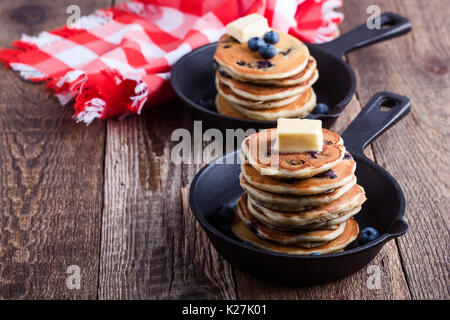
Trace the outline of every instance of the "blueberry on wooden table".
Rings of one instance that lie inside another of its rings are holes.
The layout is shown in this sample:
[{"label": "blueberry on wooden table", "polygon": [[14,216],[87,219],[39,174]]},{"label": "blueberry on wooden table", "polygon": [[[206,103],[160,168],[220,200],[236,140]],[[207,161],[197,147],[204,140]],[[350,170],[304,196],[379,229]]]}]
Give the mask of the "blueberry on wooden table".
[{"label": "blueberry on wooden table", "polygon": [[270,44],[265,44],[259,48],[258,51],[259,55],[263,58],[268,59],[273,58],[276,54],[277,52],[276,47]]},{"label": "blueberry on wooden table", "polygon": [[360,233],[358,237],[358,242],[361,244],[365,244],[374,240],[379,237],[379,231],[372,227],[365,227]]},{"label": "blueberry on wooden table", "polygon": [[253,37],[249,39],[247,44],[248,44],[249,49],[253,51],[257,51],[260,47],[264,45],[265,43],[263,39],[259,37]]},{"label": "blueberry on wooden table", "polygon": [[264,40],[266,43],[273,44],[277,43],[279,41],[280,37],[278,33],[274,31],[269,31],[264,34]]}]

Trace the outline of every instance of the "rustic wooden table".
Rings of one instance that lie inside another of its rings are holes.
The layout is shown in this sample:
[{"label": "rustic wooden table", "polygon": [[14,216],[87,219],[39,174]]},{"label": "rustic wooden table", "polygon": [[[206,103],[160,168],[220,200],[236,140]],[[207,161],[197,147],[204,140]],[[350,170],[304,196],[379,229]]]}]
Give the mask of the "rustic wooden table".
[{"label": "rustic wooden table", "polygon": [[[192,122],[179,100],[166,104],[125,120],[96,121],[88,127],[72,121],[72,107],[62,107],[39,85],[27,83],[11,70],[0,70],[0,298],[115,299],[254,299],[449,299],[449,183],[449,114],[450,89],[449,65],[450,39],[449,28],[450,6],[446,0],[429,2],[414,0],[398,1],[376,0],[382,11],[392,11],[411,18],[414,30],[408,35],[351,53],[346,57],[355,70],[358,81],[357,94],[333,128],[341,133],[375,91],[389,90],[411,97],[412,112],[372,144],[366,153],[397,178],[405,193],[407,201],[406,218],[411,228],[406,235],[387,244],[371,264],[381,268],[381,289],[369,289],[366,284],[369,275],[366,268],[345,279],[329,284],[302,288],[279,285],[259,280],[232,267],[217,254],[189,210],[187,198],[189,184],[202,165],[174,165],[169,158],[171,148],[170,135],[175,128],[192,128]],[[83,15],[111,4],[111,0],[11,1],[2,0],[0,6],[0,46],[7,46],[23,33],[34,34],[63,25],[66,19],[65,10],[69,4],[79,4]],[[345,0],[343,33],[367,19],[366,7],[375,1]],[[77,264],[82,272],[80,290],[70,290],[66,285],[67,267]]]}]

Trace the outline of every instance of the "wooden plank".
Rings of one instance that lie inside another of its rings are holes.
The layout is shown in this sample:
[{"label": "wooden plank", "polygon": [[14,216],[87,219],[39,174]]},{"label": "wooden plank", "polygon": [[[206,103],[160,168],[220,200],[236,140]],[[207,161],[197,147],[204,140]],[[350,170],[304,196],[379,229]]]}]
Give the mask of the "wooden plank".
[{"label": "wooden plank", "polygon": [[[105,125],[101,122],[97,122],[88,127],[75,123],[72,119],[73,110],[71,106],[61,107],[57,101],[46,93],[44,86],[28,83],[20,79],[16,73],[2,69],[0,75],[0,198],[0,299],[50,299],[95,298],[97,294],[100,219],[101,215]],[[17,0],[0,2],[0,46],[8,46],[12,40],[20,38],[21,33],[38,34],[41,30],[57,28],[66,22],[65,7],[81,1],[39,1]],[[80,290],[69,290],[66,285],[66,269],[72,265],[80,266],[81,284]],[[80,5],[83,12],[91,11],[108,1],[83,1]]]},{"label": "wooden plank", "polygon": [[187,188],[196,173],[202,165],[175,165],[170,158],[171,148],[174,144],[170,139],[172,131],[178,128],[188,128],[192,133],[192,123],[181,106],[180,102],[176,101],[169,104],[159,106],[145,112],[140,116],[131,117],[122,121],[108,120],[105,162],[105,199],[102,228],[102,234],[99,299],[228,299],[236,297],[231,267],[219,257],[207,240],[205,235],[188,209]]},{"label": "wooden plank", "polygon": [[[192,122],[181,105],[178,100],[143,113],[142,118],[133,117],[122,122],[108,121],[107,132],[105,187],[105,203],[103,220],[99,295],[100,299],[132,298],[151,299],[236,299],[232,267],[217,254],[191,212],[188,203],[188,188],[195,174],[204,165],[174,165],[170,159],[170,150],[173,145],[170,141],[171,132],[178,128],[187,128],[192,134]],[[123,173],[134,167],[139,167],[139,173],[126,175],[127,186],[135,186],[126,190],[118,188],[114,177],[124,177]],[[127,156],[115,162],[127,144]],[[134,250],[130,254],[124,243],[133,243]],[[130,229],[135,219],[141,216],[139,226]],[[134,204],[121,209],[120,205],[125,203]],[[125,0],[115,0],[116,5]],[[135,268],[143,271],[135,273]],[[145,158],[141,154],[145,149]]]},{"label": "wooden plank", "polygon": [[[406,36],[354,52],[349,55],[349,61],[356,70],[359,85],[358,94],[364,102],[375,92],[381,90],[390,90],[410,97],[412,101],[412,110],[410,114],[382,136],[372,145],[377,161],[397,178],[404,191],[407,202],[406,219],[411,227],[408,233],[399,239],[398,243],[411,294],[414,299],[448,299],[450,295],[449,284],[449,268],[448,249],[450,245],[448,212],[450,212],[450,204],[448,196],[450,174],[448,169],[449,149],[449,112],[446,104],[450,101],[450,81],[449,72],[450,32],[447,18],[450,13],[448,2],[443,0],[430,3],[417,0],[399,1],[380,0],[376,2],[383,11],[393,11],[410,18],[413,24],[413,31]],[[346,2],[344,6],[344,12],[350,25],[355,26],[366,15],[365,11],[371,0]]]}]

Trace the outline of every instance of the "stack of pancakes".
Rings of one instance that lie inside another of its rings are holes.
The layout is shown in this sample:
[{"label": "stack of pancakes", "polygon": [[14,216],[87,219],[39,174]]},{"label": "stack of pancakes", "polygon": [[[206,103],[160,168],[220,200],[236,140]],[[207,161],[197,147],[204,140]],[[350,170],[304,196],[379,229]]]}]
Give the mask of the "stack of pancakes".
[{"label": "stack of pancakes", "polygon": [[356,163],[346,150],[340,136],[323,128],[324,143],[322,152],[286,153],[276,153],[272,148],[276,139],[276,129],[269,129],[249,136],[242,143],[240,156],[242,161],[240,183],[245,192],[239,200],[236,210],[236,217],[232,225],[232,230],[236,236],[242,240],[272,251],[302,255],[331,253],[341,251],[356,238],[359,232],[358,223],[351,217],[359,212],[366,199],[364,189],[358,185],[355,175]]},{"label": "stack of pancakes", "polygon": [[241,43],[226,34],[220,38],[214,57],[216,65],[216,85],[218,92],[216,99],[216,106],[219,113],[238,118],[272,121],[282,118],[302,118],[309,114],[316,105],[316,96],[311,86],[318,80],[318,72],[315,59],[311,56],[306,45],[294,37],[279,31],[280,39],[275,45],[278,53],[271,59],[265,60],[256,51],[252,51],[248,48],[247,43]]}]

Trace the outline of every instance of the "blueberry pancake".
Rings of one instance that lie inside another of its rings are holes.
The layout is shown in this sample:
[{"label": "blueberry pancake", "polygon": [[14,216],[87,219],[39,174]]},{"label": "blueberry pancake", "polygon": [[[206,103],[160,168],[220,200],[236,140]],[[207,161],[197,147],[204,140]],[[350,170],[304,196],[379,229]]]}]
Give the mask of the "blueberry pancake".
[{"label": "blueberry pancake", "polygon": [[343,144],[343,141],[340,136],[326,129],[322,129],[324,142],[323,147],[321,152],[283,153],[275,153],[273,149],[277,135],[277,129],[273,128],[250,135],[241,143],[241,151],[248,161],[260,174],[285,178],[308,178],[323,173],[327,176],[327,172],[343,160],[346,150]]},{"label": "blueberry pancake", "polygon": [[319,254],[327,254],[341,251],[348,245],[356,239],[359,232],[358,223],[352,218],[349,219],[346,224],[343,233],[335,239],[321,246],[310,248],[302,248],[297,246],[280,244],[276,242],[263,239],[260,238],[245,225],[240,218],[236,215],[231,227],[232,231],[236,237],[243,241],[249,242],[255,246],[269,251],[287,254],[298,255],[311,255],[312,253]]},{"label": "blueberry pancake", "polygon": [[308,78],[303,82],[290,86],[281,87],[255,84],[248,82],[243,82],[224,76],[218,72],[216,74],[217,79],[227,86],[237,95],[244,98],[252,100],[261,101],[276,100],[283,99],[301,94],[313,85],[318,80],[318,71],[314,70],[309,78]]},{"label": "blueberry pancake", "polygon": [[249,119],[249,118],[242,114],[232,107],[231,106],[229,101],[224,98],[221,94],[217,94],[216,96],[215,103],[217,111],[218,112],[224,115],[235,118],[244,119]]},{"label": "blueberry pancake", "polygon": [[356,167],[356,162],[348,155],[345,156],[343,161],[339,162],[332,170],[334,174],[333,178],[324,176],[312,177],[304,179],[282,179],[272,176],[262,175],[254,168],[250,164],[246,163],[241,164],[241,172],[247,183],[255,188],[272,193],[284,195],[293,195],[302,196],[319,194],[342,187],[354,179],[354,174]]},{"label": "blueberry pancake", "polygon": [[284,244],[293,244],[305,248],[317,247],[325,244],[325,243],[335,239],[343,233],[346,222],[339,224],[337,228],[331,229],[316,230],[310,231],[305,230],[295,231],[287,231],[275,229],[267,227],[254,218],[252,214],[247,207],[247,195],[243,194],[239,200],[238,203],[236,212],[239,217],[256,235],[262,238]]},{"label": "blueberry pancake", "polygon": [[216,78],[216,87],[219,93],[228,100],[228,101],[250,109],[268,109],[280,107],[285,106],[297,100],[301,95],[297,95],[282,99],[262,101],[254,100],[245,98],[238,95],[230,88],[224,84]]},{"label": "blueberry pancake", "polygon": [[268,121],[275,121],[279,118],[292,118],[296,117],[301,118],[309,114],[316,105],[316,96],[312,88],[308,88],[306,91],[301,94],[299,98],[292,102],[284,106],[274,108],[266,109],[262,109],[258,110],[246,108],[238,104],[231,102],[228,104],[235,110],[249,118],[254,119]]},{"label": "blueberry pancake", "polygon": [[314,195],[299,196],[293,195],[282,195],[265,191],[254,187],[246,180],[241,173],[240,180],[240,184],[246,193],[250,195],[255,202],[267,208],[287,212],[295,212],[326,204],[338,199],[354,186],[356,183],[356,177],[353,177],[351,181],[343,186],[335,189],[332,189],[327,192]]},{"label": "blueberry pancake", "polygon": [[261,212],[250,205],[248,207],[254,217],[263,224],[270,228],[281,230],[289,231],[296,230],[313,230],[332,229],[336,229],[338,225],[346,221],[361,211],[361,207],[358,207],[352,210],[333,219],[324,221],[319,221],[303,225],[297,225],[287,226],[282,224],[278,224],[274,221],[273,221]]},{"label": "blueberry pancake", "polygon": [[304,82],[310,78],[313,74],[313,72],[317,70],[317,64],[315,59],[311,55],[306,66],[302,71],[297,74],[287,78],[281,79],[271,79],[267,80],[247,79],[239,76],[235,74],[231,71],[221,66],[218,66],[218,71],[225,77],[230,77],[238,81],[251,83],[265,85],[284,87],[285,86],[291,86],[299,84]]},{"label": "blueberry pancake", "polygon": [[227,34],[224,35],[219,39],[214,58],[217,63],[240,77],[248,79],[281,79],[293,76],[301,72],[307,65],[310,55],[307,46],[297,39],[289,34],[278,32],[280,39],[275,45],[277,53],[274,57],[269,60],[263,58],[255,51],[249,50],[247,43],[241,43]]},{"label": "blueberry pancake", "polygon": [[250,211],[257,210],[266,216],[275,225],[286,228],[290,228],[297,226],[302,226],[326,221],[338,218],[351,212],[360,207],[366,200],[364,189],[360,186],[356,184],[340,198],[327,204],[309,209],[296,212],[285,212],[267,208],[259,204],[250,197],[248,198]]}]

